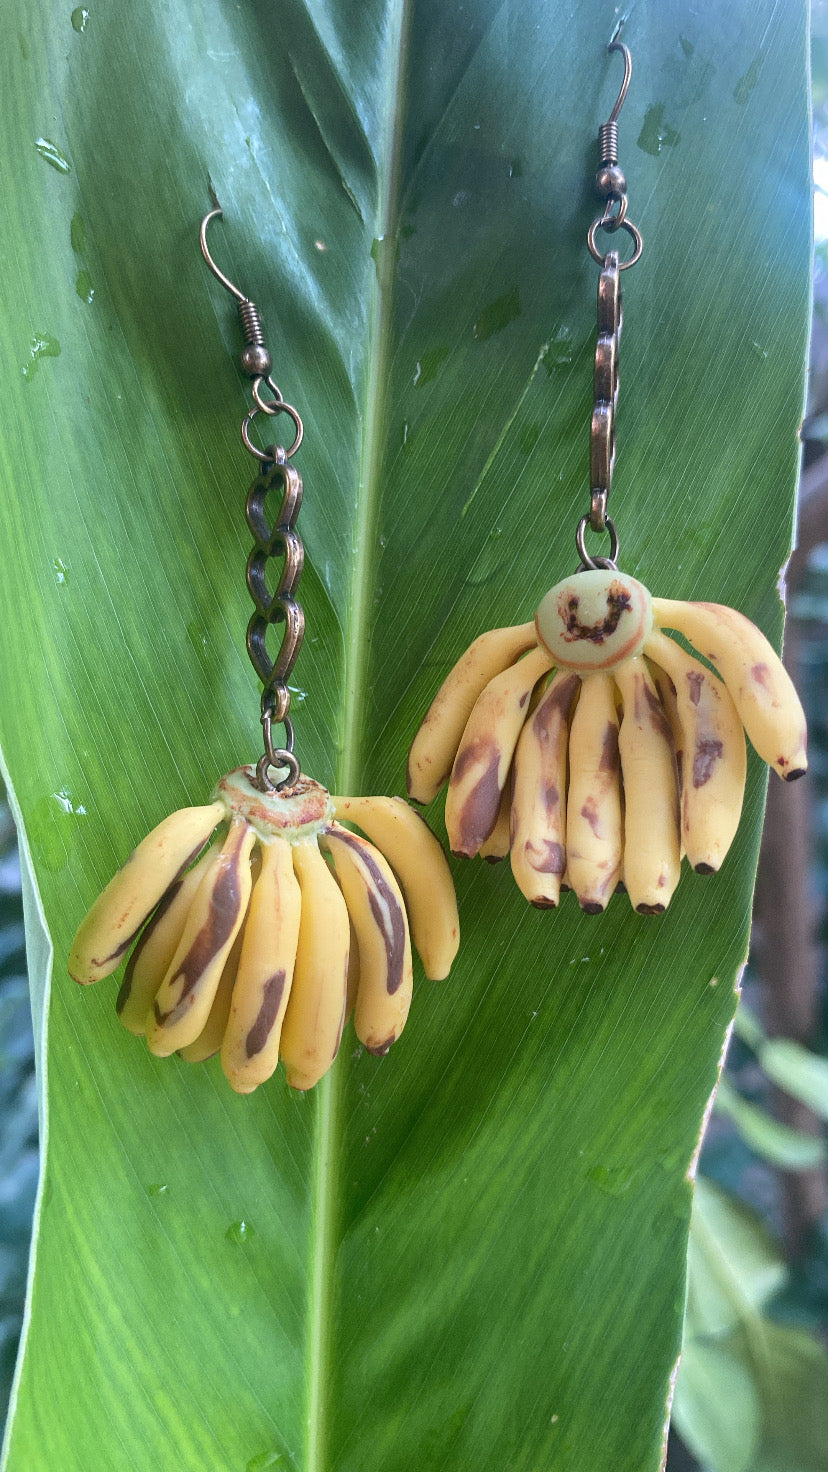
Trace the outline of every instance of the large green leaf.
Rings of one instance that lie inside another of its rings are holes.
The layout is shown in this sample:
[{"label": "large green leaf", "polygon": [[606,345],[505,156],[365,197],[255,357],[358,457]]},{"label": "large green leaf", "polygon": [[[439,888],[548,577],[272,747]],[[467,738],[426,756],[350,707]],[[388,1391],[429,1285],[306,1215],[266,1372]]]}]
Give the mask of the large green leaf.
[{"label": "large green leaf", "polygon": [[[49,1027],[41,1075],[47,1144],[29,1317],[7,1454],[8,1472],[290,1467],[306,1472],[657,1469],[681,1327],[691,1166],[744,955],[764,779],[754,762],[740,839],[719,878],[687,876],[663,921],[637,918],[620,898],[603,919],[527,910],[505,866],[459,865],[462,959],[446,985],[419,984],[407,1035],[384,1061],[363,1056],[350,1035],[331,1077],[309,1097],[291,1097],[280,1078],[248,1100],[229,1095],[216,1068],[154,1062],[115,1021],[112,982],[80,994],[60,963],[84,907],[136,839],[173,807],[207,795],[217,774],[257,754],[257,693],[244,653],[242,402],[234,314],[198,258],[196,234],[210,172],[227,212],[214,248],[265,310],[282,388],[305,415],[307,641],[296,674],[303,763],[341,788],[398,791],[408,737],[442,674],[476,632],[527,617],[546,588],[573,567],[573,528],[584,507],[596,271],[585,250],[596,127],[613,100],[621,66],[603,50],[617,18],[611,2],[300,0],[112,5],[8,7],[3,60],[6,184],[0,230],[7,296],[0,332],[5,374],[2,741],[58,966],[32,978]],[[626,31],[637,69],[622,121],[622,153],[646,255],[627,281],[616,501],[627,568],[662,593],[731,601],[780,636],[776,579],[789,544],[808,307],[805,5],[716,0],[695,13],[671,0],[635,6]]]}]

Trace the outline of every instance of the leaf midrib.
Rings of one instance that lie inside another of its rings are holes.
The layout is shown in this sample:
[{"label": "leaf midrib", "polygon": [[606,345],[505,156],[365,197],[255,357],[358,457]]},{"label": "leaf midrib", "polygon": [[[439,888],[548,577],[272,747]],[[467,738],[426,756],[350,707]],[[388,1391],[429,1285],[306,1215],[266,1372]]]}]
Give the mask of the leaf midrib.
[{"label": "leaf midrib", "polygon": [[[337,776],[339,791],[351,795],[361,786],[368,656],[380,492],[380,472],[388,376],[387,370],[395,268],[392,234],[399,199],[403,112],[402,101],[409,32],[409,0],[392,0],[393,12],[389,21],[382,145],[377,176],[376,238],[379,243],[371,297],[364,424],[359,467],[359,482],[353,536],[353,552],[343,659],[342,756]],[[328,1465],[329,1385],[332,1310],[335,1297],[338,1162],[337,1142],[343,1072],[341,1057],[320,1083],[315,1135],[307,1377],[308,1397],[306,1472],[324,1472]]]}]

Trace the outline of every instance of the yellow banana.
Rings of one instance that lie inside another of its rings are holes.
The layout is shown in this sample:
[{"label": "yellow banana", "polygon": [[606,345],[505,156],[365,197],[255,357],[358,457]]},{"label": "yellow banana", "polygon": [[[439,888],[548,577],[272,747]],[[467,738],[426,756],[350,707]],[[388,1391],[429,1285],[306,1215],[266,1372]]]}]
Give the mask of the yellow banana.
[{"label": "yellow banana", "polygon": [[807,769],[805,717],[799,700],[788,674],[769,642],[757,627],[738,611],[715,603],[653,599],[653,609],[656,626],[677,630],[720,671],[747,733],[758,754],[787,781],[802,776]]},{"label": "yellow banana", "polygon": [[413,978],[410,942],[404,900],[390,867],[378,850],[365,840],[335,824],[320,838],[320,844],[332,857],[336,873],[356,934],[359,951],[359,979],[355,1007],[355,1028],[358,1039],[374,1054],[382,1057],[402,1033],[411,1003]]},{"label": "yellow banana", "polygon": [[535,685],[550,669],[553,659],[544,648],[534,648],[521,660],[490,681],[477,700],[464,730],[451,773],[445,807],[445,819],[451,849],[458,857],[474,857],[495,827],[502,793],[508,776],[519,735]]},{"label": "yellow banana", "polygon": [[358,826],[386,857],[403,890],[414,944],[428,979],[441,980],[447,976],[459,945],[459,922],[454,884],[441,844],[426,823],[410,805],[398,797],[332,797],[335,817]]},{"label": "yellow banana", "polygon": [[222,1068],[232,1088],[239,1093],[249,1093],[273,1074],[278,1063],[282,1026],[291,989],[299,937],[302,892],[293,870],[291,845],[279,836],[261,845],[262,869],[253,887],[229,1016],[221,1049]]},{"label": "yellow banana", "polygon": [[507,780],[502,793],[496,823],[490,835],[480,846],[479,856],[492,864],[502,861],[509,853],[511,841],[511,782]]},{"label": "yellow banana", "polygon": [[155,999],[152,1017],[147,1026],[148,1046],[156,1056],[167,1056],[195,1041],[204,1029],[226,961],[245,916],[252,886],[250,859],[256,833],[243,819],[234,818],[223,846],[207,870],[193,902],[179,945]]},{"label": "yellow banana", "polygon": [[180,1057],[185,1061],[191,1063],[203,1062],[217,1054],[221,1048],[231,1008],[233,993],[243,941],[244,924],[236,937],[224,966],[204,1028],[194,1041],[180,1049]]},{"label": "yellow banana", "polygon": [[425,804],[432,800],[448,778],[465,727],[476,701],[490,681],[537,643],[534,621],[522,625],[492,630],[478,637],[455,664],[436,695],[415,737],[409,752],[407,782],[409,795],[414,801]]},{"label": "yellow banana", "polygon": [[286,1064],[288,1085],[299,1090],[308,1090],[326,1073],[337,1054],[344,1024],[349,958],[349,919],[345,899],[314,838],[296,843],[293,847],[294,868],[301,890],[301,916],[293,983],[282,1028],[280,1054]]},{"label": "yellow banana", "polygon": [[680,876],[680,830],[678,786],[672,735],[652,677],[642,656],[637,656],[620,664],[613,673],[624,703],[619,735],[619,749],[625,798],[624,864],[623,877],[633,907],[641,914],[657,914],[665,911]]},{"label": "yellow banana", "polygon": [[121,1023],[135,1035],[144,1036],[155,998],[180,941],[191,905],[207,869],[219,852],[219,845],[212,845],[196,865],[170,887],[142,932],[126,966],[123,982],[117,998],[116,1007]]},{"label": "yellow banana", "polygon": [[[672,733],[675,755],[678,786],[680,795],[683,789],[684,751],[686,739],[679,714],[676,688],[667,671],[653,664],[650,669],[658,694]],[[680,846],[680,861],[686,856],[683,831]]]},{"label": "yellow banana", "polygon": [[684,734],[681,789],[682,840],[691,866],[699,873],[710,874],[719,868],[735,836],[741,814],[746,775],[746,755],[744,733],[739,715],[725,685],[699,662],[663,634],[654,631],[645,646],[645,655],[668,675],[675,688],[678,717]]},{"label": "yellow banana", "polygon": [[84,985],[101,979],[115,970],[147,918],[174,881],[186,870],[207,842],[213,830],[225,815],[224,803],[216,802],[205,806],[181,809],[162,821],[137,847],[92,906],[76,933],[69,956],[68,969],[73,979]]},{"label": "yellow banana", "polygon": [[569,786],[566,811],[566,843],[567,879],[585,913],[596,914],[605,909],[621,875],[623,856],[623,825],[620,788],[619,727],[612,676],[604,672],[584,676],[577,707],[571,725],[569,748]]},{"label": "yellow banana", "polygon": [[558,904],[562,877],[566,868],[566,789],[569,716],[578,685],[578,676],[568,671],[559,671],[552,680],[523,729],[515,751],[511,809],[512,819],[511,867],[516,882],[527,899],[538,908],[554,907]]}]

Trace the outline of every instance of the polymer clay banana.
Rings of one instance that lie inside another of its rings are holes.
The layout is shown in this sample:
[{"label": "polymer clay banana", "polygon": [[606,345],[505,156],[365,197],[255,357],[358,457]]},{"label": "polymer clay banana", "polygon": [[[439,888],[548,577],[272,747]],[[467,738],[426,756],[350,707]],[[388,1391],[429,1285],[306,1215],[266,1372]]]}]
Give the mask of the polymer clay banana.
[{"label": "polymer clay banana", "polygon": [[[387,1052],[402,1030],[411,1001],[413,979],[410,932],[428,978],[439,979],[448,975],[459,945],[459,920],[451,875],[441,845],[418,813],[400,798],[331,796],[321,785],[304,776],[289,789],[262,792],[254,767],[242,767],[220,779],[213,803],[171,815],[147,837],[99,897],[80,926],[71,951],[71,974],[84,985],[110,974],[133,947],[116,1005],[121,1022],[159,1057],[175,1052],[186,1062],[200,1062],[220,1051],[223,1071],[235,1092],[250,1093],[273,1074],[282,1059],[292,1088],[311,1088],[333,1063],[347,1015],[354,1008],[358,1035],[377,1055]],[[365,838],[341,825],[354,824]]]},{"label": "polymer clay banana", "polygon": [[[426,804],[447,780],[446,821],[452,850],[460,856],[505,857],[507,805],[510,855],[516,880],[531,903],[552,908],[570,887],[587,913],[600,913],[615,890],[626,887],[632,905],[642,914],[662,914],[675,890],[684,853],[698,874],[719,869],[735,836],[741,812],[746,774],[745,732],[760,756],[788,781],[804,775],[807,767],[805,718],[793,684],[767,638],[743,614],[722,605],[653,598],[643,584],[610,566],[584,569],[550,589],[538,606],[529,643],[526,623],[480,636],[447,676],[412,744],[408,770],[410,797]],[[565,675],[576,684],[563,723],[557,714],[542,734],[537,712],[551,714]],[[683,635],[703,657],[697,658],[668,636],[671,630]]]}]

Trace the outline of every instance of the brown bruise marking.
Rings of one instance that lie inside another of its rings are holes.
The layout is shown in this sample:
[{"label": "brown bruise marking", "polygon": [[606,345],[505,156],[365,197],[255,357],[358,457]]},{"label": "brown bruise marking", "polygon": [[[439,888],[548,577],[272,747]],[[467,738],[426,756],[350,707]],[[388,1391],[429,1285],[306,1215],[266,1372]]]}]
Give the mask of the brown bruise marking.
[{"label": "brown bruise marking", "polygon": [[544,802],[547,813],[551,816],[556,815],[560,801],[560,795],[558,787],[553,783],[545,787],[544,796]]},{"label": "brown bruise marking", "polygon": [[580,677],[575,672],[557,686],[551,684],[533,716],[533,731],[541,742],[548,738],[549,730],[553,717],[559,715],[568,718],[569,712]]},{"label": "brown bruise marking", "polygon": [[183,880],[179,877],[173,883],[163,896],[155,911],[143,930],[128,962],[116,1002],[116,1012],[120,1015],[131,993],[134,968],[145,946],[162,917],[166,914],[181,887]]},{"label": "brown bruise marking", "polygon": [[[107,965],[114,960],[124,955],[141,931],[147,919],[145,914],[131,934],[106,958],[102,961],[93,958],[93,966]],[[170,888],[176,886],[190,865],[202,854],[208,843],[211,834],[208,838],[199,843],[182,864],[173,879]],[[131,862],[135,855],[136,848],[125,863],[124,868]],[[171,893],[169,888],[164,895]]]},{"label": "brown bruise marking", "polygon": [[713,738],[698,738],[693,763],[693,786],[697,789],[705,785],[712,776],[716,761],[721,759],[723,755],[723,744],[720,740]]},{"label": "brown bruise marking", "polygon": [[[182,982],[178,1000],[166,1013],[162,1012],[156,999],[154,1006],[155,1021],[161,1026],[178,1022],[194,1001],[194,993],[207,968],[229,938],[237,921],[240,903],[240,847],[236,851],[218,878],[214,887],[208,917],[181,963],[173,980]],[[239,836],[239,846],[243,836],[243,829]]]},{"label": "brown bruise marking", "polygon": [[[667,716],[657,695],[642,677],[642,687],[648,708],[650,721],[653,729],[673,747],[672,730]],[[636,716],[638,719],[638,712],[636,708]]]},{"label": "brown bruise marking", "polygon": [[[493,831],[497,820],[501,796],[501,788],[499,780],[500,752],[496,745],[489,740],[484,739],[474,744],[477,749],[473,754],[478,761],[485,752],[489,753],[487,764],[476,782],[466,796],[460,808],[458,819],[460,846],[452,851],[459,857],[473,857]],[[470,747],[462,756],[468,756],[473,752]],[[456,774],[462,778],[464,767]],[[456,778],[453,772],[452,781]]]},{"label": "brown bruise marking", "polygon": [[594,798],[589,797],[582,806],[581,811],[581,815],[588,823],[596,837],[600,839],[600,819]]},{"label": "brown bruise marking", "polygon": [[766,690],[769,690],[769,684],[768,680],[769,670],[767,663],[759,662],[751,667],[750,674],[752,680]]},{"label": "brown bruise marking", "polygon": [[587,641],[596,645],[601,645],[616,633],[622,614],[631,610],[631,598],[628,592],[620,588],[617,583],[612,583],[606,594],[607,613],[603,620],[593,625],[582,625],[577,617],[580,600],[577,594],[572,594],[568,599],[563,592],[558,602],[558,614],[564,627],[563,636],[566,642]]},{"label": "brown bruise marking", "polygon": [[598,770],[602,772],[617,773],[620,768],[619,743],[619,732],[617,724],[611,721],[606,726],[602,742],[602,752],[599,764]]},{"label": "brown bruise marking", "polygon": [[382,1042],[375,1045],[366,1044],[366,1050],[374,1056],[381,1057],[386,1056],[396,1039],[396,1034],[393,1034]]},{"label": "brown bruise marking", "polygon": [[365,886],[372,915],[382,938],[386,956],[387,973],[386,988],[389,995],[393,995],[402,983],[404,975],[405,947],[405,920],[400,903],[370,852],[367,841],[356,839],[344,830],[336,835],[336,839],[355,852],[360,862],[368,872],[370,882]]},{"label": "brown bruise marking", "polygon": [[528,863],[536,872],[557,875],[564,875],[566,864],[566,858],[563,846],[559,842],[544,839],[537,843],[531,840],[527,840],[524,846],[524,852]]},{"label": "brown bruise marking", "polygon": [[686,671],[686,677],[689,688],[689,696],[691,703],[695,706],[699,705],[701,697],[701,692],[704,679],[704,675],[699,671]]},{"label": "brown bruise marking", "polygon": [[531,694],[531,691],[525,691],[523,695],[520,698],[518,703],[520,709],[524,709],[527,704]]},{"label": "brown bruise marking", "polygon": [[245,1037],[245,1050],[247,1058],[252,1058],[264,1048],[275,1022],[284,992],[286,973],[285,968],[281,968],[264,982],[262,1001],[255,1022]]}]

